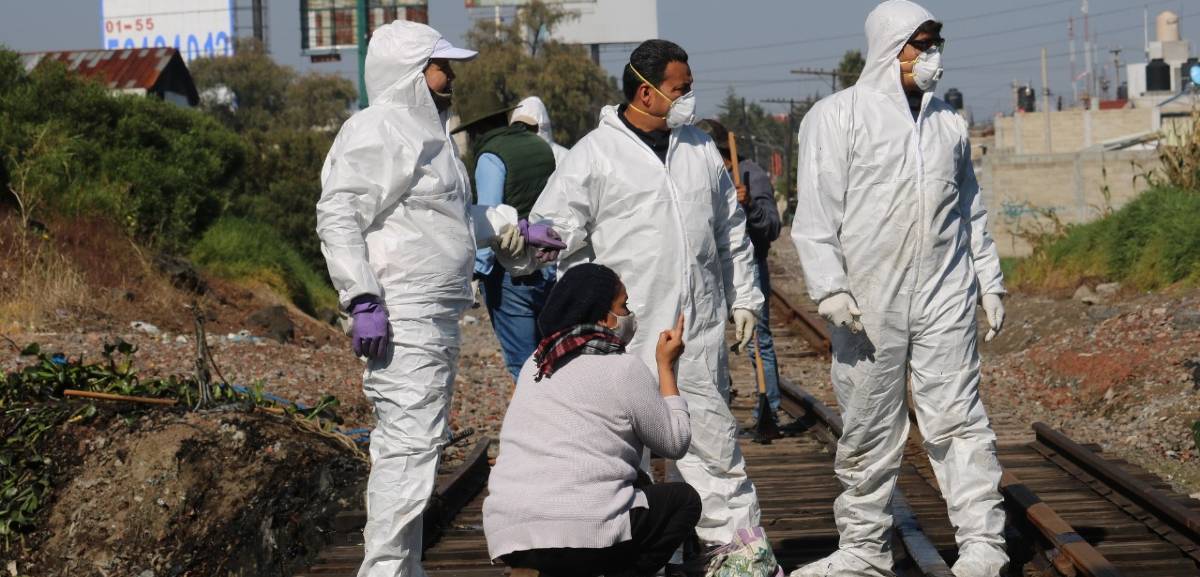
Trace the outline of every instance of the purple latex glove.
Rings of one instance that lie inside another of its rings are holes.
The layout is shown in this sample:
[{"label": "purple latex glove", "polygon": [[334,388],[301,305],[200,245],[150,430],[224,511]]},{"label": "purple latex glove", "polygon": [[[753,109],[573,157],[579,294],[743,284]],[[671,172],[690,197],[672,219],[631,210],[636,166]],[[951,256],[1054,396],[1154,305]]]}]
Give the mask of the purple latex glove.
[{"label": "purple latex glove", "polygon": [[356,356],[364,356],[372,360],[379,360],[385,356],[390,339],[390,326],[386,309],[375,295],[360,295],[351,301],[350,313],[353,320],[351,331],[352,349]]},{"label": "purple latex glove", "polygon": [[540,249],[550,249],[555,251],[565,249],[567,245],[562,242],[561,238],[557,232],[549,225],[545,224],[530,224],[527,219],[521,219],[518,223],[518,228],[528,244]]}]

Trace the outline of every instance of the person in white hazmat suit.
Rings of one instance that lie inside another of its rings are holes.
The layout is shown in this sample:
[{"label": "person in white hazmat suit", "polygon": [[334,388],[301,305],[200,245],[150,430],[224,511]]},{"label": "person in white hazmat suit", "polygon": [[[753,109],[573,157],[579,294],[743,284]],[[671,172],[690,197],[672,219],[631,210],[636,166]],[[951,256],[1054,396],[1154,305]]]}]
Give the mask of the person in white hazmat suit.
[{"label": "person in white hazmat suit", "polygon": [[988,339],[1002,328],[1004,289],[997,251],[988,232],[985,208],[972,166],[966,122],[932,92],[941,74],[941,26],[930,12],[908,0],[887,0],[870,12],[865,25],[869,48],[865,68],[856,85],[819,101],[804,118],[799,131],[798,200],[792,231],[809,293],[833,327],[832,380],[844,422],[834,468],[845,489],[833,506],[840,537],[838,552],[793,572],[793,576],[876,576],[893,574],[889,537],[892,521],[890,503],[907,437],[906,383],[910,379],[919,429],[954,526],[960,555],[952,570],[957,577],[997,577],[1008,562],[1003,535],[1005,516],[998,487],[1001,475],[993,433],[978,393],[980,362],[977,347],[976,305],[980,298],[991,328]]},{"label": "person in white hazmat suit", "polygon": [[679,473],[702,497],[703,513],[695,532],[705,545],[730,543],[738,529],[758,527],[760,515],[755,488],[745,472],[745,463],[737,443],[738,427],[727,405],[728,375],[725,326],[732,313],[740,347],[748,343],[764,299],[757,287],[752,248],[744,229],[745,215],[738,206],[735,188],[711,139],[694,125],[694,103],[686,51],[665,40],[648,40],[634,50],[622,77],[627,104],[602,109],[598,126],[572,148],[552,176],[530,214],[530,222],[551,223],[567,247],[559,253],[560,273],[581,262],[594,262],[613,268],[627,284],[630,309],[645,330],[637,333],[628,348],[654,368],[655,334],[684,314],[687,346],[678,365],[679,389],[689,404],[693,437],[687,456],[675,463]]},{"label": "person in white hazmat suit", "polygon": [[520,122],[536,129],[536,134],[549,144],[555,158],[556,166],[560,164],[568,151],[568,149],[554,141],[551,120],[547,108],[541,99],[536,96],[530,96],[520,101],[516,109],[511,112],[510,123]]},{"label": "person in white hazmat suit", "polygon": [[447,413],[460,347],[459,316],[473,301],[470,283],[477,240],[496,249],[499,258],[524,256],[525,249],[513,207],[470,207],[469,179],[446,127],[454,75],[449,61],[473,59],[475,52],[454,47],[435,30],[422,24],[399,21],[377,28],[367,49],[365,79],[371,105],[352,116],[342,127],[321,169],[322,194],[317,206],[317,230],[340,304],[353,315],[352,342],[355,353],[368,358],[363,391],[374,404],[377,419],[370,445],[372,467],[368,483],[365,558],[358,574],[362,577],[422,576],[422,512],[432,493],[439,454],[447,432]]}]

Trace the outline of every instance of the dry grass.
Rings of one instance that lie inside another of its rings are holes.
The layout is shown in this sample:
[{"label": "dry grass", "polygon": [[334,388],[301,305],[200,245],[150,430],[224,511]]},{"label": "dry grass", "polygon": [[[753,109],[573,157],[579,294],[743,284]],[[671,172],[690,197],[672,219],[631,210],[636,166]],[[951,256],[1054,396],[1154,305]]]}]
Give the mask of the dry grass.
[{"label": "dry grass", "polygon": [[1160,173],[1148,175],[1150,182],[1157,186],[1168,186],[1185,190],[1200,192],[1200,109],[1194,109],[1192,114],[1190,127],[1167,132],[1165,142],[1159,147]]},{"label": "dry grass", "polygon": [[65,257],[57,252],[46,239],[23,233],[18,227],[10,227],[11,234],[0,236],[0,257],[4,264],[0,277],[0,331],[7,333],[34,332],[40,330],[48,322],[77,315],[93,298],[83,274]]}]

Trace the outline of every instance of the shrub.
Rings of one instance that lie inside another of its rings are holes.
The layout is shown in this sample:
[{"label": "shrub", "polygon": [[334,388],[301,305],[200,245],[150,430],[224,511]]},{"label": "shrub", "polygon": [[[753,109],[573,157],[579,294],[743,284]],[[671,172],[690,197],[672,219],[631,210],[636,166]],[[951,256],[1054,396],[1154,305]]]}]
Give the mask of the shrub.
[{"label": "shrub", "polygon": [[260,281],[289,297],[296,306],[312,315],[320,308],[337,308],[336,293],[328,285],[324,276],[316,273],[274,228],[258,222],[239,218],[222,218],[206,231],[191,253],[191,258],[211,274],[231,279]]},{"label": "shrub", "polygon": [[1200,193],[1176,188],[1154,188],[1144,193],[1121,209],[1102,219],[1087,224],[1070,226],[1061,238],[1037,247],[1032,255],[1015,266],[1014,285],[1038,288],[1072,288],[1087,278],[1121,281],[1129,286],[1145,290],[1162,288],[1177,283],[1200,285],[1200,226]]},{"label": "shrub", "polygon": [[27,74],[14,53],[0,50],[0,174],[7,200],[29,206],[25,220],[37,217],[39,210],[59,215],[103,214],[124,225],[139,241],[168,252],[186,251],[203,230],[219,217],[240,179],[246,149],[238,136],[201,112],[190,110],[153,98],[110,95],[105,87],[72,74],[60,63],[44,63]]}]

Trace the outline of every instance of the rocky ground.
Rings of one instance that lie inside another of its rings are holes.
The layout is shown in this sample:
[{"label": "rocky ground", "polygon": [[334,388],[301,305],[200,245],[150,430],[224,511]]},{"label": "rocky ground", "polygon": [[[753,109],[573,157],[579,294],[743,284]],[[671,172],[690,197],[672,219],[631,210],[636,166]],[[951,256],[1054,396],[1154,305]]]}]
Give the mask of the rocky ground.
[{"label": "rocky ground", "polygon": [[[342,429],[369,428],[373,423],[372,409],[361,391],[364,363],[350,353],[348,337],[333,328],[316,330],[320,336],[305,335],[286,344],[270,338],[258,327],[225,323],[207,336],[212,356],[229,383],[248,386],[259,381],[267,393],[311,407],[326,394],[337,396],[341,404],[336,412],[343,420]],[[9,372],[34,360],[17,353],[29,343],[38,343],[44,351],[61,352],[73,359],[81,358],[86,362],[100,362],[103,345],[121,338],[138,346],[134,364],[143,378],[194,372],[195,338],[192,333],[180,334],[158,329],[158,324],[147,321],[132,321],[123,324],[108,322],[108,330],[21,333],[6,335],[8,341],[0,344],[0,371]],[[450,417],[453,432],[472,428],[477,432],[447,452],[447,466],[453,466],[478,437],[496,436],[512,385],[483,307],[469,310],[462,322],[464,344]]]}]

